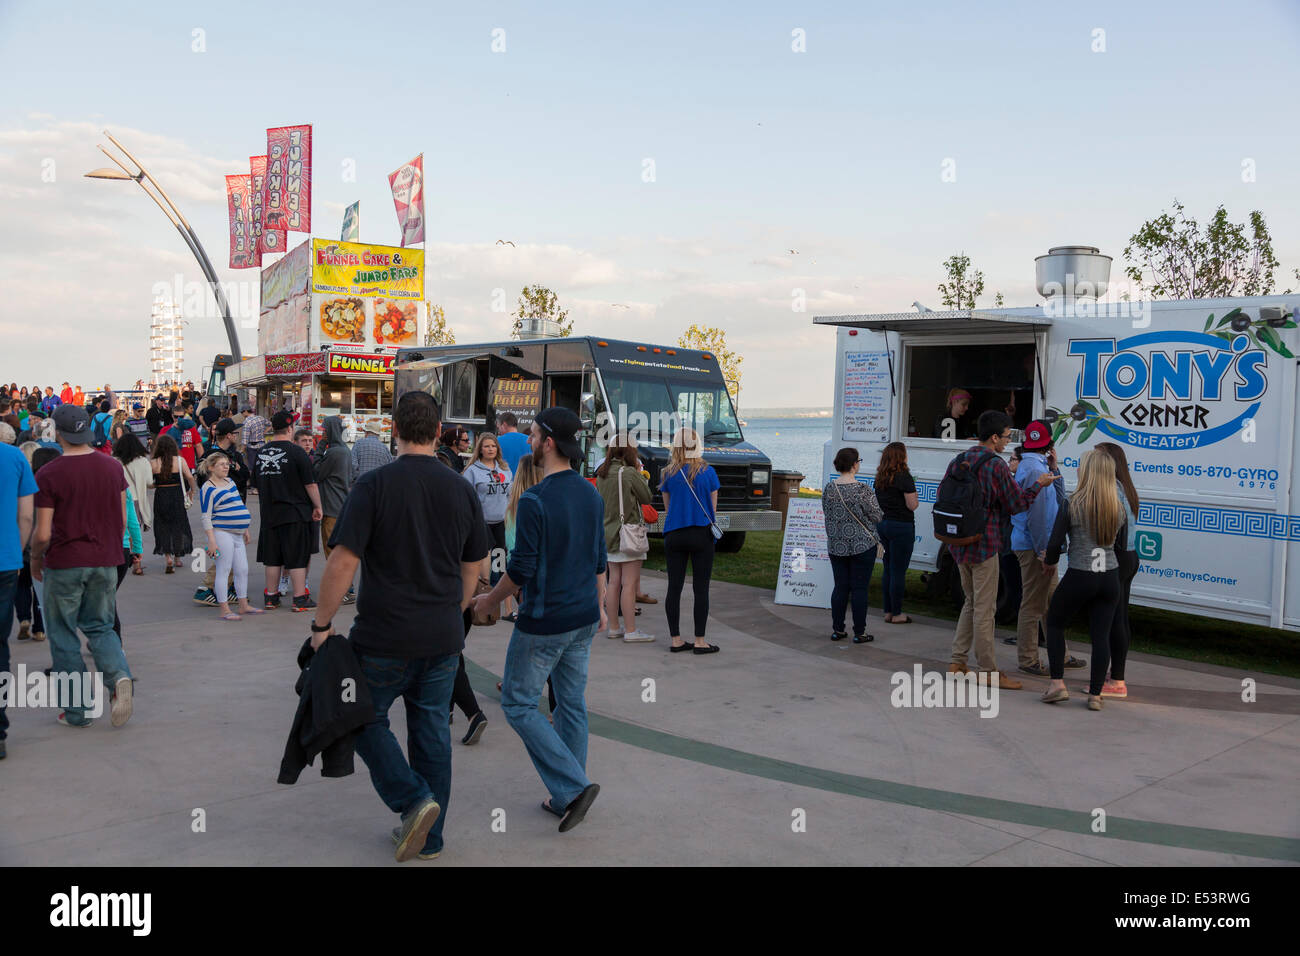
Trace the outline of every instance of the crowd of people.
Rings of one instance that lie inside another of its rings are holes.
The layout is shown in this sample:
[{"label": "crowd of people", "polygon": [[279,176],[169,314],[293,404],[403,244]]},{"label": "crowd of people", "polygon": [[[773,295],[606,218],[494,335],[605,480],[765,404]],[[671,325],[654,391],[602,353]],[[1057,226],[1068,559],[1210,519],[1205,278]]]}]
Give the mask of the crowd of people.
[{"label": "crowd of people", "polygon": [[[1134,547],[1139,501],[1123,448],[1112,442],[1101,443],[1081,456],[1076,490],[1066,495],[1049,424],[1032,420],[1006,462],[1001,457],[1010,442],[1011,418],[1003,411],[985,410],[975,423],[978,442],[952,460],[940,485],[935,510],[943,508],[946,482],[973,482],[980,510],[976,533],[946,546],[960,577],[964,600],[952,645],[950,674],[972,674],[1003,689],[1022,689],[1022,681],[996,668],[994,634],[1000,577],[1018,594],[1017,634],[1005,642],[1017,645],[1018,671],[1050,680],[1041,700],[1054,704],[1070,699],[1063,671],[1090,667],[1087,661],[1067,653],[1064,631],[1071,617],[1087,619],[1093,652],[1086,705],[1100,711],[1104,698],[1126,699],[1125,666],[1130,639],[1128,609],[1131,586],[1140,565]],[[833,459],[838,476],[827,483],[822,496],[828,551],[834,579],[831,603],[833,641],[846,639],[846,617],[851,602],[854,644],[875,640],[866,630],[868,588],[877,557],[883,552],[884,621],[904,625],[912,619],[902,612],[903,586],[916,536],[917,490],[908,468],[905,443],[886,444],[871,485],[856,478],[863,460],[853,447],[842,448]],[[1057,568],[1064,553],[1068,570],[1060,577]],[[960,395],[949,411],[965,411]],[[1044,665],[1038,649],[1045,644],[1048,660]]]},{"label": "crowd of people", "polygon": [[[168,575],[203,551],[207,567],[193,601],[214,607],[223,624],[276,610],[287,595],[291,611],[314,614],[313,635],[298,658],[315,681],[340,666],[364,679],[361,710],[330,725],[358,730],[354,743],[382,799],[402,820],[393,833],[398,860],[439,855],[449,795],[451,714],[459,706],[469,723],[461,743],[476,744],[488,723],[466,675],[463,648],[471,627],[502,617],[513,627],[501,689],[505,719],[523,740],[548,795],[541,805],[567,832],[582,821],[600,789],[586,775],[587,727],[585,692],[590,645],[597,633],[632,644],[656,640],[635,620],[654,599],[641,591],[640,570],[649,549],[646,528],[659,520],[635,441],[616,438],[591,480],[578,474],[580,420],[570,410],[547,408],[522,432],[509,412],[471,445],[465,428],[442,429],[438,405],[427,393],[404,394],[393,413],[396,458],[373,424],[358,438],[345,416],[327,417],[318,441],[287,408],[266,418],[251,409],[178,390],[123,408],[109,388],[80,401],[27,395],[0,425],[0,501],[12,504],[0,543],[0,614],[18,612],[18,641],[50,640],[51,673],[83,673],[79,629],[111,691],[111,723],[121,727],[133,713],[134,691],[115,594],[128,574],[146,575],[145,537]],[[673,652],[716,653],[706,635],[719,480],[700,456],[700,436],[682,428],[660,481],[670,582],[664,608]],[[252,493],[260,500],[256,559],[266,570],[260,601],[249,591]],[[328,643],[339,606],[357,604],[345,654]],[[388,728],[387,712],[399,696],[407,702],[408,757]],[[94,719],[78,701],[60,701],[57,720],[68,727],[89,727]],[[680,603],[689,564],[694,584],[693,629],[681,635]],[[306,584],[312,555],[324,553],[319,601]],[[296,780],[302,750],[289,746],[280,779]],[[198,503],[201,546],[196,550],[190,510]],[[343,748],[354,746],[332,740],[327,774]],[[0,708],[0,758],[9,722]],[[544,688],[550,713],[537,707]],[[7,637],[0,670],[8,669]]]}]

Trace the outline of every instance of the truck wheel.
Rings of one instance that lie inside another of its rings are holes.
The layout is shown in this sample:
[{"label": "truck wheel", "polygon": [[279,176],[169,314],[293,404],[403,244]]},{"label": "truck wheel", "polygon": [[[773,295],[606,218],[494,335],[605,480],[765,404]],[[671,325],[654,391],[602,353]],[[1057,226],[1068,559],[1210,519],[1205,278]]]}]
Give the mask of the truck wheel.
[{"label": "truck wheel", "polygon": [[930,600],[937,601],[947,598],[952,605],[959,609],[964,603],[965,598],[961,585],[960,576],[955,563],[945,547],[941,546],[941,552],[937,561],[937,570],[924,576],[923,581],[927,589],[927,596]]},{"label": "truck wheel", "polygon": [[722,538],[717,541],[715,551],[722,553],[737,553],[741,551],[745,540],[746,532],[724,532]]}]

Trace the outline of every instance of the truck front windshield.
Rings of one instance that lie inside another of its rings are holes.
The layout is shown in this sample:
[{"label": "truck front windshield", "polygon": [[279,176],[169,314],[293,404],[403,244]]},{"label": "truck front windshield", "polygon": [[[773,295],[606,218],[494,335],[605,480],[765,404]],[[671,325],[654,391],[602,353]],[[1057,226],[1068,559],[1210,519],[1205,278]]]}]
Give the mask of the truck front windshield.
[{"label": "truck front windshield", "polygon": [[684,425],[697,431],[706,444],[726,444],[742,441],[743,437],[728,394],[723,386],[713,387],[652,377],[628,376],[607,373],[603,376],[610,405],[610,411],[621,430],[630,431],[640,441],[655,441],[667,444],[678,427]]}]

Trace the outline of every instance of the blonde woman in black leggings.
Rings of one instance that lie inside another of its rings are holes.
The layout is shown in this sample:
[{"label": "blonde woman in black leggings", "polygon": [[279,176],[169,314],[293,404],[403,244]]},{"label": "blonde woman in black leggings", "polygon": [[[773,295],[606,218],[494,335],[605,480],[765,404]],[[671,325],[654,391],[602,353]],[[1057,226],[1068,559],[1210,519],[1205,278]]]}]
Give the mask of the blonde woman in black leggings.
[{"label": "blonde woman in black leggings", "polygon": [[[668,576],[668,588],[665,607],[674,654],[688,650],[697,655],[716,653],[719,647],[708,643],[705,636],[709,607],[709,587],[713,562],[715,539],[713,533],[720,482],[714,469],[703,461],[700,451],[702,446],[696,431],[682,427],[673,438],[670,463],[662,473],[659,486],[665,504],[664,545]],[[691,565],[694,597],[694,645],[684,642],[680,633],[680,603],[688,560]]]},{"label": "blonde woman in black leggings", "polygon": [[1052,704],[1070,698],[1064,682],[1065,644],[1064,627],[1075,613],[1087,613],[1092,644],[1092,654],[1088,709],[1101,710],[1102,691],[1110,659],[1110,635],[1120,591],[1115,542],[1126,520],[1119,496],[1113,460],[1105,451],[1094,448],[1084,454],[1079,465],[1079,486],[1059,512],[1044,558],[1046,574],[1056,574],[1056,566],[1068,535],[1068,569],[1049,605],[1045,624],[1051,681],[1041,700]]}]

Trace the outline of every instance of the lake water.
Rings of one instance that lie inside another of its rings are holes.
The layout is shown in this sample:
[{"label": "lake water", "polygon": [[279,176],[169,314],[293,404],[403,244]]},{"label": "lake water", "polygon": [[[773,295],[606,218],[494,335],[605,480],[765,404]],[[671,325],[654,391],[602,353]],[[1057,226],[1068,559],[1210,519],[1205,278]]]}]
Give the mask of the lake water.
[{"label": "lake water", "polygon": [[796,470],[805,475],[802,485],[821,489],[821,472],[824,444],[831,437],[832,418],[746,418],[748,424],[742,429],[747,440],[755,445],[771,459],[774,470]]}]

